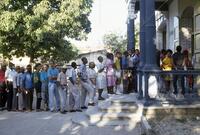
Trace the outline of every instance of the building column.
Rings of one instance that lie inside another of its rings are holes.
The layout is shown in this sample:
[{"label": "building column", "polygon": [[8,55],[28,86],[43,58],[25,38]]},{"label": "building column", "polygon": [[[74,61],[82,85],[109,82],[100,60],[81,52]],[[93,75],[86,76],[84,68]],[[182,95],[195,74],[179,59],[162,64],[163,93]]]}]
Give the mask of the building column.
[{"label": "building column", "polygon": [[144,88],[145,104],[146,105],[152,104],[151,103],[149,100],[150,97],[154,98],[157,96],[158,92],[158,80],[157,82],[158,77],[154,74],[151,74],[152,71],[159,71],[159,70],[156,63],[156,34],[155,15],[155,0],[145,0],[145,2],[146,8],[148,4],[148,8],[145,9],[145,50],[146,50],[144,54],[145,54],[145,63],[143,69],[145,84],[143,84]]},{"label": "building column", "polygon": [[128,41],[127,50],[134,49],[135,49],[135,20],[133,19],[128,19],[127,28],[127,37]]},{"label": "building column", "polygon": [[156,42],[155,44],[156,37],[156,33],[155,16],[155,0],[145,0],[145,5],[148,5],[148,8],[146,8],[145,13],[145,20],[146,18],[145,23],[145,50],[149,50],[147,51],[145,51],[145,62],[144,69],[150,70],[154,70],[157,67],[156,62]]},{"label": "building column", "polygon": [[142,69],[145,63],[145,8],[146,10],[145,5],[145,0],[140,0],[140,46],[139,46],[141,54],[140,52],[140,62],[138,70],[138,87],[139,97],[137,98],[142,99],[143,97],[143,90],[144,92],[143,88],[145,87],[141,87],[144,85],[144,81],[142,81],[143,76]]}]

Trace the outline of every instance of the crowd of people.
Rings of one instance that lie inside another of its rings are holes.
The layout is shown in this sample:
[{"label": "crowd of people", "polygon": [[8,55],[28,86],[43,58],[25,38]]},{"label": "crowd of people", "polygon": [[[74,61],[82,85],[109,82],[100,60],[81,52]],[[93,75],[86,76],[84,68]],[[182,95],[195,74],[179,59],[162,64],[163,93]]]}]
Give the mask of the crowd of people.
[{"label": "crowd of people", "polygon": [[[177,46],[176,48],[176,52],[174,54],[171,49],[165,50],[166,49],[161,50],[159,55],[158,58],[158,65],[163,71],[182,70],[192,70],[194,66],[193,65],[194,62],[189,58],[189,51],[187,50],[183,50],[182,52],[182,48],[181,46]],[[178,93],[179,93],[177,85],[178,84],[178,80],[180,80],[181,88],[181,93],[184,98],[185,92],[185,84],[187,84],[189,88],[189,93],[192,92],[193,86],[193,81],[194,83],[193,76],[191,75],[187,75],[182,74],[178,75],[162,75],[161,78],[161,82],[165,82],[164,83],[163,87],[165,87],[164,91],[161,92],[169,93],[171,89],[171,82],[173,86],[173,96],[177,97]]]},{"label": "crowd of people", "polygon": [[[66,113],[68,111],[72,112],[81,111],[88,108],[88,106],[94,106],[99,100],[103,100],[107,97],[103,96],[104,91],[108,96],[111,94],[128,94],[133,92],[137,92],[137,77],[136,73],[140,60],[140,51],[136,49],[123,52],[117,51],[113,53],[107,53],[105,58],[98,56],[97,63],[91,62],[88,63],[87,57],[81,58],[82,64],[78,65],[74,62],[71,63],[70,68],[65,65],[60,67],[58,66],[52,61],[48,64],[43,65],[39,63],[35,64],[33,70],[31,65],[27,65],[26,68],[13,65],[14,64],[5,65],[1,65],[0,74],[0,110],[6,109],[9,111],[22,111],[20,112],[28,111],[28,112],[33,110],[33,97],[36,101],[35,107],[36,111],[46,111]],[[171,49],[158,51],[157,64],[163,71],[180,70],[185,70],[193,68],[191,60],[189,58],[189,53],[186,49],[183,52],[181,46],[177,46],[175,54]],[[171,82],[173,82],[173,93],[176,97],[178,93],[177,82],[180,78],[181,81],[182,95],[185,95],[185,79],[186,79],[190,88],[193,88],[193,75],[184,76],[186,75],[161,75],[160,79],[164,92],[168,93],[171,89]]]},{"label": "crowd of people", "polygon": [[137,83],[133,82],[137,80],[136,77],[136,70],[139,63],[139,50],[134,50],[125,51],[123,54],[119,51],[115,51],[114,53],[107,53],[106,58],[104,58],[101,56],[98,57],[97,63],[89,62],[85,56],[81,59],[82,63],[79,67],[75,62],[71,62],[70,69],[67,65],[62,66],[58,66],[52,61],[48,64],[43,65],[39,63],[35,64],[33,70],[31,65],[27,65],[26,68],[15,65],[11,63],[7,66],[5,65],[1,65],[0,74],[0,110],[8,109],[6,111],[12,111],[29,112],[33,110],[33,102],[35,97],[36,104],[34,109],[37,111],[47,111],[56,112],[60,111],[64,115],[67,111],[74,112],[80,112],[84,109],[88,109],[88,106],[94,106],[99,100],[103,100],[108,96],[103,96],[103,92],[107,93],[107,95],[114,94],[119,94],[123,93],[126,94],[137,91],[136,86]]}]

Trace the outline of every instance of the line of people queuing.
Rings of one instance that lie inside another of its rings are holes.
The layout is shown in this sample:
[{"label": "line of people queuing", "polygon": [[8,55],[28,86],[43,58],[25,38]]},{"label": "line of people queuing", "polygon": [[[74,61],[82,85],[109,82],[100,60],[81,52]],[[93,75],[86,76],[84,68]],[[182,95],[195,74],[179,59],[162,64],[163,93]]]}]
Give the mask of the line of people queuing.
[{"label": "line of people queuing", "polygon": [[88,67],[88,61],[86,57],[81,58],[82,64],[78,67],[76,63],[74,62],[71,63],[71,68],[67,68],[67,66],[59,67],[53,62],[43,65],[39,63],[35,65],[33,71],[31,65],[27,65],[26,68],[17,66],[15,67],[12,63],[7,67],[6,65],[2,65],[0,71],[0,109],[2,110],[6,108],[9,111],[20,111],[22,112],[27,111],[29,112],[33,110],[33,98],[36,97],[36,111],[46,111],[57,112],[59,111],[64,114],[68,111],[73,112],[80,112],[84,109],[86,109],[90,106],[94,106],[96,103],[95,96],[99,100],[103,100],[107,97],[103,96],[103,92],[110,94],[127,94],[132,92],[136,92],[136,77],[135,72],[137,67],[139,63],[139,50],[131,50],[123,52],[123,55],[120,51],[116,51],[113,53],[107,53],[105,60],[102,56],[98,56],[98,63],[90,62]]},{"label": "line of people queuing", "polygon": [[[192,70],[193,68],[192,60],[189,57],[189,51],[187,50],[183,50],[182,52],[182,48],[181,46],[177,46],[176,48],[176,52],[174,54],[171,49],[165,50],[166,49],[161,50],[159,56],[158,61],[158,65],[163,71],[180,70]],[[162,75],[161,78],[161,82],[164,82],[164,93],[170,93],[171,85],[172,82],[173,86],[173,90],[174,88],[173,95],[173,96],[177,97],[178,93],[179,93],[177,85],[178,83],[178,81],[180,78],[181,90],[182,88],[181,93],[184,98],[185,92],[185,86],[186,82],[189,88],[189,93],[192,92],[193,86],[193,81],[194,83],[193,77],[192,75],[188,75],[186,76],[182,74],[179,75]]]}]

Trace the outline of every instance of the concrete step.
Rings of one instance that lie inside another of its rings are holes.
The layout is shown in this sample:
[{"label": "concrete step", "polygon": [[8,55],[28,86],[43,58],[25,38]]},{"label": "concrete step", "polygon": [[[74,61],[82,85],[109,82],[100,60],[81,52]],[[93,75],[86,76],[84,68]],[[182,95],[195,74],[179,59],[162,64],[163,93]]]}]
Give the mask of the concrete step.
[{"label": "concrete step", "polygon": [[123,105],[121,106],[126,105],[136,105],[136,96],[131,94],[129,95],[115,95],[111,97],[110,97],[109,101],[111,102],[111,105]]},{"label": "concrete step", "polygon": [[133,100],[129,99],[123,99],[119,100],[111,100],[111,105],[116,105],[121,106],[119,105],[124,106],[132,106],[130,105],[135,106],[136,104],[137,103]]},{"label": "concrete step", "polygon": [[140,121],[124,120],[96,120],[98,119],[94,120],[90,120],[87,115],[86,115],[82,113],[78,113],[72,117],[72,121],[77,124],[79,124],[86,127],[91,126],[105,127],[106,126],[132,126],[135,124],[133,123],[137,123]]},{"label": "concrete step", "polygon": [[102,104],[98,105],[99,110],[103,112],[112,113],[126,112],[127,113],[134,113],[138,110],[138,106],[136,104],[132,105],[117,105],[105,104]]},{"label": "concrete step", "polygon": [[86,112],[87,117],[88,116],[90,121],[92,122],[99,121],[106,121],[121,120],[128,120],[132,121],[136,120],[140,118],[137,113],[132,113],[120,112],[118,113],[114,112],[116,113],[106,112],[100,112],[98,109],[98,108],[93,109],[95,108],[91,109],[88,109]]}]

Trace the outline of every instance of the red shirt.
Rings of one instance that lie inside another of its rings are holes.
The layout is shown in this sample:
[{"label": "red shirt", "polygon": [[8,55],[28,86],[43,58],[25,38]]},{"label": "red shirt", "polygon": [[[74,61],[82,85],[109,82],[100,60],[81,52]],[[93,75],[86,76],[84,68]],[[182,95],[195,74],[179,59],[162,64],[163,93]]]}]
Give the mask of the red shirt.
[{"label": "red shirt", "polygon": [[5,71],[1,70],[0,71],[0,81],[1,83],[5,81]]}]

